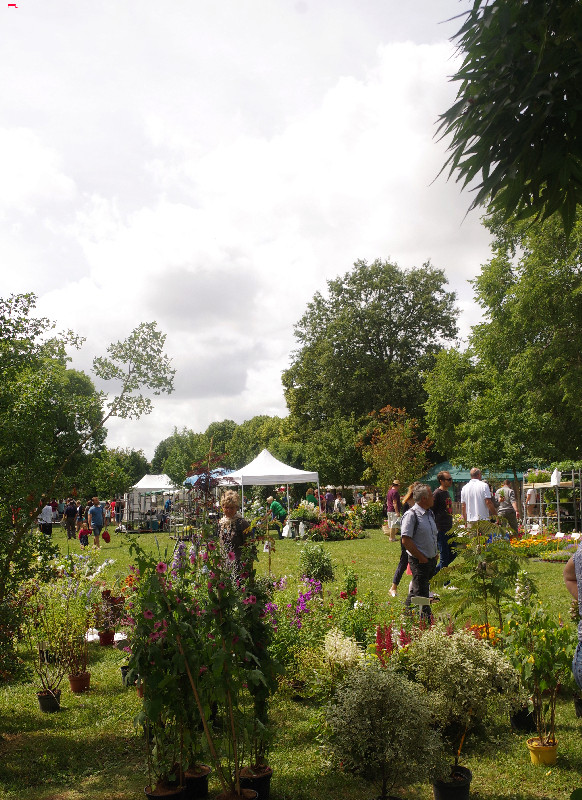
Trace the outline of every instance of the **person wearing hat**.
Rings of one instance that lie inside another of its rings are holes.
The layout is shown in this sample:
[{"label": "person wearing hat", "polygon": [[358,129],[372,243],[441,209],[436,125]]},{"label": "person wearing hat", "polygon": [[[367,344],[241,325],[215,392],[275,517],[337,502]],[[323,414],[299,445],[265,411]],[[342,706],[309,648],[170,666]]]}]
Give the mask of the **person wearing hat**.
[{"label": "person wearing hat", "polygon": [[401,501],[399,493],[399,487],[400,485],[398,479],[393,479],[392,486],[387,493],[386,500],[386,509],[388,513],[394,513],[398,516],[400,516],[401,510]]},{"label": "person wearing hat", "polygon": [[283,523],[287,515],[287,511],[279,501],[274,499],[272,495],[267,498],[267,503],[272,514],[272,518]]}]

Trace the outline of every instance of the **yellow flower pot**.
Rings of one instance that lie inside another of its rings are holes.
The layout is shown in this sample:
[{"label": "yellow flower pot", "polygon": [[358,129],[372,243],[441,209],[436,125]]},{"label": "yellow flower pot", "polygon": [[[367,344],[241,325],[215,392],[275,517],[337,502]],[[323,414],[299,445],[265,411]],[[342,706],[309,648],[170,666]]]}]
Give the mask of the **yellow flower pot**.
[{"label": "yellow flower pot", "polygon": [[527,744],[530,754],[532,764],[545,766],[554,765],[557,759],[557,741],[552,745],[541,745],[538,737],[532,737],[527,740]]}]

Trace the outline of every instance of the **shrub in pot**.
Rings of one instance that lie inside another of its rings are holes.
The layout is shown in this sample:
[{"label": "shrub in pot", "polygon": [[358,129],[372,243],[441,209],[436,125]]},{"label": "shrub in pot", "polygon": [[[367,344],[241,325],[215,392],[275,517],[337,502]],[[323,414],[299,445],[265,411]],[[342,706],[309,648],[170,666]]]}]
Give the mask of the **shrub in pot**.
[{"label": "shrub in pot", "polygon": [[537,736],[527,741],[531,751],[540,748],[552,748],[554,752],[549,761],[555,760],[555,713],[559,685],[571,682],[571,666],[577,639],[570,627],[561,625],[550,616],[541,605],[529,606],[515,604],[506,619],[503,633],[504,651],[518,672],[523,689],[531,699]]},{"label": "shrub in pot", "polygon": [[519,679],[514,667],[502,652],[467,631],[449,632],[443,627],[437,625],[422,634],[399,653],[398,660],[408,676],[421,685],[431,698],[433,714],[450,754],[455,759],[449,773],[452,780],[456,774],[462,749],[467,736],[481,723],[487,722],[495,713],[507,711],[508,706],[519,705]]},{"label": "shrub in pot", "polygon": [[60,709],[60,685],[69,668],[69,638],[71,617],[70,610],[72,596],[68,582],[62,578],[45,583],[30,580],[22,589],[25,599],[22,632],[33,657],[32,662],[40,685],[37,693],[42,710],[54,711]]},{"label": "shrub in pot", "polygon": [[364,779],[378,786],[381,800],[388,800],[392,790],[425,780],[442,771],[444,756],[441,736],[432,726],[431,704],[428,697],[418,686],[391,668],[383,668],[378,662],[369,662],[351,670],[337,691],[334,700],[328,704],[325,712],[329,735],[329,746],[336,760],[347,771],[361,775]]}]

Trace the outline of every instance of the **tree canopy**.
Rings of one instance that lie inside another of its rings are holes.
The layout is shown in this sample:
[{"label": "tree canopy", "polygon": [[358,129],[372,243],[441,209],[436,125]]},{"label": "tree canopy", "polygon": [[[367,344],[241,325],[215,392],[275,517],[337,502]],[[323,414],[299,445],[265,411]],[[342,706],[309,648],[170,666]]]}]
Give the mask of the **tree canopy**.
[{"label": "tree canopy", "polygon": [[376,260],[371,265],[361,259],[355,263],[352,271],[328,282],[327,297],[317,292],[295,328],[295,336],[300,346],[293,354],[291,366],[282,374],[285,395],[291,416],[298,428],[316,430],[322,429],[338,417],[361,416],[390,404],[414,412],[421,411],[424,394],[422,386],[423,374],[432,367],[436,353],[457,334],[455,294],[446,290],[447,280],[443,271],[426,264],[421,268],[405,270],[387,261]]},{"label": "tree canopy", "polygon": [[582,416],[579,412],[579,399],[582,388],[582,364],[580,353],[582,334],[582,213],[578,214],[569,237],[557,216],[535,226],[522,222],[505,223],[494,217],[488,224],[494,236],[493,257],[484,267],[474,283],[476,298],[484,310],[485,321],[474,327],[466,354],[450,351],[438,355],[436,366],[425,382],[429,398],[426,403],[428,431],[438,448],[454,460],[468,466],[478,465],[495,469],[520,469],[535,464],[567,459],[578,461],[582,453]]},{"label": "tree canopy", "polygon": [[455,103],[440,117],[439,132],[445,137],[451,137],[446,168],[466,185],[477,179],[476,193],[471,208],[484,204],[503,214],[505,219],[535,217],[542,220],[557,211],[562,217],[566,233],[571,230],[578,205],[582,202],[582,137],[579,121],[582,110],[582,4],[576,0],[475,0],[454,40],[464,57],[461,66],[451,79],[460,83]]},{"label": "tree canopy", "polygon": [[165,336],[158,331],[155,323],[142,323],[122,342],[111,345],[108,349],[108,357],[95,359],[94,367],[100,378],[117,380],[119,391],[107,402],[104,394],[96,391],[89,377],[68,367],[67,346],[80,346],[81,340],[69,331],[51,337],[52,325],[48,319],[33,317],[36,298],[30,294],[0,299],[0,367],[3,377],[0,389],[0,609],[13,576],[24,572],[32,554],[27,536],[30,528],[42,506],[42,496],[65,496],[76,482],[91,454],[100,453],[105,439],[104,423],[111,416],[136,417],[151,410],[151,401],[141,393],[146,388],[155,394],[172,391],[174,372],[164,351]]}]

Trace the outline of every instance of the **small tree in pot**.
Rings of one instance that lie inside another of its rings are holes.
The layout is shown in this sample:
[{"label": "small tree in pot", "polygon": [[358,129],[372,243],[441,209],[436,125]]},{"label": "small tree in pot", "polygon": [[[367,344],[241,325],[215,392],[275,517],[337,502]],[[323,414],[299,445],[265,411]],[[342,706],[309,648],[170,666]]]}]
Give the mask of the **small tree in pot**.
[{"label": "small tree in pot", "polygon": [[[550,617],[541,606],[530,607],[515,603],[504,627],[504,640],[505,652],[519,673],[522,686],[532,701],[537,736],[527,741],[530,748],[556,748],[555,728],[555,714],[558,689],[561,684],[570,682],[571,668],[576,639],[570,627],[561,625]],[[555,761],[553,755],[551,761]]]},{"label": "small tree in pot", "polygon": [[390,791],[425,780],[443,769],[443,751],[441,737],[431,726],[432,717],[430,701],[424,692],[419,692],[418,686],[404,678],[391,668],[384,669],[377,663],[369,663],[352,670],[338,689],[334,701],[327,706],[326,711],[330,747],[336,760],[348,771],[359,774],[380,787],[380,800],[388,800]]},{"label": "small tree in pot", "polygon": [[498,711],[506,712],[508,706],[519,704],[519,681],[517,673],[508,659],[501,652],[467,631],[449,633],[442,626],[435,626],[410,643],[409,647],[400,653],[399,662],[406,668],[407,674],[422,686],[430,695],[435,720],[455,760],[450,773],[451,780],[458,780],[460,755],[467,735],[480,723],[486,722]]}]

